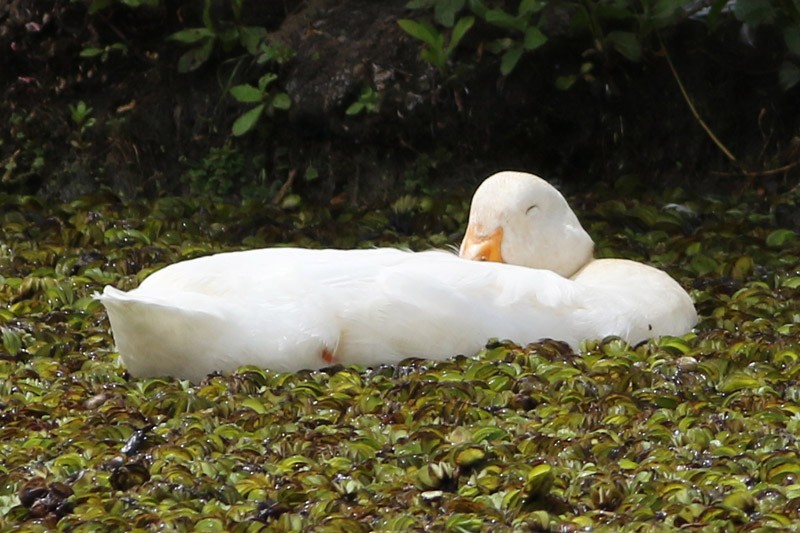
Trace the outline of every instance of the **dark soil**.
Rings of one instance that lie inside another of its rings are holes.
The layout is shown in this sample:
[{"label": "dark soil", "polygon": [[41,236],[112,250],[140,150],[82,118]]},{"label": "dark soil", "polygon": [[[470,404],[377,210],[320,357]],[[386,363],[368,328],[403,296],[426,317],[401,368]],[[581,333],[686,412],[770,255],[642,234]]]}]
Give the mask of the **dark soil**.
[{"label": "dark soil", "polygon": [[[798,111],[797,90],[782,94],[775,79],[781,59],[767,35],[756,35],[755,46],[742,42],[734,25],[711,34],[703,25],[689,20],[664,37],[667,49],[700,115],[739,160],[732,164],[702,129],[683,96],[663,54],[650,52],[636,65],[565,35],[554,15],[547,46],[525,57],[508,78],[500,76],[497,57],[482,49],[487,36],[476,30],[463,42],[451,72],[443,75],[419,58],[420,45],[397,26],[396,19],[419,15],[405,9],[406,0],[322,0],[244,3],[243,24],[267,28],[270,42],[287,44],[295,53],[291,62],[258,66],[245,51],[216,51],[212,59],[193,73],[179,74],[175,65],[187,48],[165,38],[182,28],[202,26],[202,2],[164,1],[159,8],[128,9],[120,5],[90,15],[86,3],[54,0],[11,0],[0,6],[0,145],[2,189],[71,199],[103,187],[123,197],[194,192],[185,173],[204,164],[213,148],[225,146],[244,157],[228,171],[232,194],[248,184],[276,190],[312,165],[321,179],[292,181],[292,189],[311,201],[382,202],[414,187],[407,183],[471,184],[502,168],[520,168],[565,181],[614,181],[628,175],[641,182],[739,188],[752,184],[775,187],[796,181]],[[269,70],[276,71],[281,89],[291,97],[292,107],[264,122],[259,130],[232,140],[229,127],[246,108],[227,96],[229,86],[254,80]],[[375,87],[382,96],[380,111],[349,116],[344,112],[366,86]],[[96,123],[82,132],[71,118],[69,106],[81,101],[91,107]],[[575,72],[586,62],[594,64],[591,73],[565,92],[554,87],[557,76]],[[102,48],[121,41],[128,53],[110,50],[105,57],[81,58],[80,51],[88,47]],[[213,16],[225,21],[228,2],[215,2]],[[788,172],[758,173],[789,165]]]}]

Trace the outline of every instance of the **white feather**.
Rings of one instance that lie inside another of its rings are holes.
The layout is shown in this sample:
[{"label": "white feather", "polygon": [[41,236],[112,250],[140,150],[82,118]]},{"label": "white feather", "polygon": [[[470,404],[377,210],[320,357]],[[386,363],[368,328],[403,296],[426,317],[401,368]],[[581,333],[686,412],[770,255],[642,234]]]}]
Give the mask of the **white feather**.
[{"label": "white feather", "polygon": [[[443,359],[459,354],[474,355],[492,336],[527,344],[545,338],[564,340],[576,349],[581,340],[617,335],[633,343],[660,335],[681,335],[697,322],[690,296],[666,274],[643,264],[620,260],[570,259],[569,249],[552,254],[561,269],[579,263],[583,266],[571,279],[560,276],[539,256],[533,259],[518,253],[519,262],[538,261],[541,268],[472,261],[441,251],[417,253],[392,249],[356,250],[317,250],[278,248],[219,254],[174,264],[152,274],[138,288],[126,293],[109,286],[98,297],[106,307],[120,358],[134,376],[173,376],[197,381],[213,371],[229,372],[247,363],[279,371],[320,368],[335,363],[370,365],[395,362],[410,356]],[[592,244],[560,194],[537,177],[531,183],[546,195],[537,197],[539,223],[543,212],[567,222],[570,242],[579,244],[575,253],[584,257]],[[547,223],[524,229],[534,241],[545,231],[542,242],[554,243],[559,224]],[[513,223],[503,229],[515,238],[510,242],[523,242]],[[547,247],[533,247],[537,254],[547,253]],[[493,206],[496,210],[503,198],[495,198]],[[483,222],[490,225],[493,217],[483,217]]]}]

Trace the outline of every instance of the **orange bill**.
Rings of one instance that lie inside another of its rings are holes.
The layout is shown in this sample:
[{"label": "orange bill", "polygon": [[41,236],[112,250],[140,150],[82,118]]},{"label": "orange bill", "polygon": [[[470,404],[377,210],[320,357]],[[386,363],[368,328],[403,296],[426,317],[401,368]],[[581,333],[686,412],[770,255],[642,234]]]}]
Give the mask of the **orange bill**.
[{"label": "orange bill", "polygon": [[503,231],[502,227],[498,227],[495,231],[490,234],[481,236],[473,229],[473,226],[469,226],[461,246],[459,253],[461,257],[472,260],[483,261],[505,262],[502,256],[501,247],[503,236]]}]

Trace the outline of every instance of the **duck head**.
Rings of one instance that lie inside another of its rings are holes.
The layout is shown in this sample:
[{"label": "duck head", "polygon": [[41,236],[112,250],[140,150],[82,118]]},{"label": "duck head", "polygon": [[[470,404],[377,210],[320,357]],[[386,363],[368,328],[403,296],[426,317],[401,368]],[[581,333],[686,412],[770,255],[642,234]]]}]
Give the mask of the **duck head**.
[{"label": "duck head", "polygon": [[592,260],[594,243],[577,218],[560,192],[544,180],[532,174],[510,171],[504,171],[488,177],[479,187],[473,197],[467,230],[459,252],[460,256],[471,260],[494,261],[535,268],[551,270],[565,277],[570,277]]}]

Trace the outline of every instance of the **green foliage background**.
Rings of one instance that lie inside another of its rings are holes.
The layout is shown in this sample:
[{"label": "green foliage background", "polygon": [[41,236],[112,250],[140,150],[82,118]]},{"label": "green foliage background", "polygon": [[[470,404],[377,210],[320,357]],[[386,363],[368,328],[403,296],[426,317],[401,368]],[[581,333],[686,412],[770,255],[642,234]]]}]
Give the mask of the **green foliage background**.
[{"label": "green foliage background", "polygon": [[[360,186],[350,176],[365,174],[370,185],[401,179],[402,170],[433,158],[425,173],[434,179],[450,175],[474,180],[499,167],[517,166],[575,179],[615,179],[621,167],[634,174],[660,174],[666,179],[713,170],[747,176],[795,166],[798,110],[793,92],[799,78],[800,18],[796,4],[781,1],[575,0],[420,0],[387,3],[391,45],[401,51],[388,58],[371,49],[360,64],[342,63],[339,68],[360,71],[345,84],[328,86],[308,73],[337,58],[303,44],[314,36],[280,29],[292,16],[334,16],[335,25],[347,24],[366,4],[351,0],[327,12],[323,2],[284,2],[282,6],[239,0],[220,0],[188,3],[175,0],[88,0],[65,3],[16,0],[0,13],[3,44],[12,52],[1,59],[3,102],[0,106],[0,181],[7,190],[74,198],[103,186],[124,197],[188,192],[194,194],[274,194],[295,174],[312,165],[320,181],[293,180],[291,194],[323,202]],[[220,150],[234,153],[244,164],[239,168],[216,167]],[[726,158],[700,127],[702,119],[734,155]],[[324,111],[317,109],[307,86],[318,95],[338,91]],[[78,121],[72,111],[82,105],[90,111]],[[359,44],[342,38],[342,53]],[[665,59],[673,56],[678,67],[671,73]]]}]

